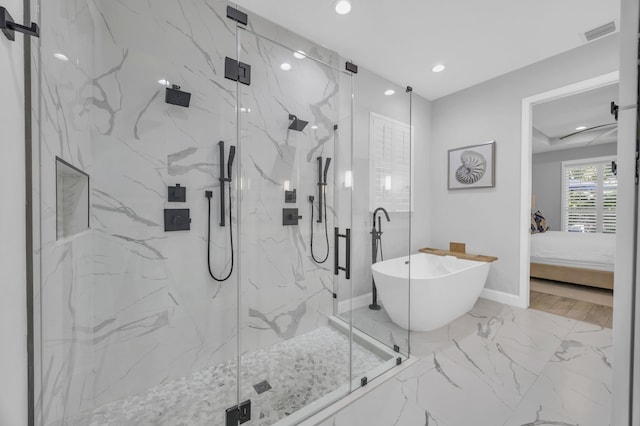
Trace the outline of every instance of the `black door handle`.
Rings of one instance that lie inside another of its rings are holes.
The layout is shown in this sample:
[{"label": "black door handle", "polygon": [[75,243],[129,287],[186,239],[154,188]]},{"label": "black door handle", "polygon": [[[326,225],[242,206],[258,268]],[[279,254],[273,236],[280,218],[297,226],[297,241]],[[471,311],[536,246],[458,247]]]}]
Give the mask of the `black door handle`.
[{"label": "black door handle", "polygon": [[[334,275],[338,275],[340,270],[345,271],[345,279],[350,279],[351,259],[350,250],[351,252],[351,232],[350,228],[346,228],[345,234],[339,234],[339,228],[335,227],[334,230]],[[346,251],[345,256],[345,263],[346,261],[345,267],[339,266],[339,238],[345,238],[345,247]]]}]

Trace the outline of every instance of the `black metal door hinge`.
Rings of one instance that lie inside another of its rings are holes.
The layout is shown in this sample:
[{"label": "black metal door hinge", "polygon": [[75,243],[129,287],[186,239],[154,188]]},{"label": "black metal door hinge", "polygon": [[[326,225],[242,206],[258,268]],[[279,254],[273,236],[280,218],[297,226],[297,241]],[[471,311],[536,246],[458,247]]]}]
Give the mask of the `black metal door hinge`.
[{"label": "black metal door hinge", "polygon": [[247,14],[240,11],[230,6],[227,6],[227,16],[228,18],[244,25],[248,25],[248,18]]},{"label": "black metal door hinge", "polygon": [[619,106],[615,104],[616,103],[612,101],[610,105],[610,111],[611,115],[613,115],[616,121],[618,121],[619,107]]},{"label": "black metal door hinge", "polygon": [[39,26],[35,23],[31,23],[31,27],[28,27],[15,23],[14,20],[8,11],[4,7],[0,7],[0,28],[7,38],[12,41],[15,41],[15,32],[17,31],[29,36],[39,37]]},{"label": "black metal door hinge", "polygon": [[231,58],[227,57],[225,59],[225,78],[242,83],[242,84],[249,85],[251,84],[251,66],[242,62],[239,62]]},{"label": "black metal door hinge", "polygon": [[401,357],[397,357],[396,360],[396,365],[401,365],[402,363],[402,359]]},{"label": "black metal door hinge", "polygon": [[346,62],[345,65],[346,70],[351,72],[355,74],[356,73],[358,73],[358,66],[351,62]]},{"label": "black metal door hinge", "polygon": [[363,387],[367,385],[368,384],[368,380],[366,376],[361,378],[361,386]]},{"label": "black metal door hinge", "polygon": [[394,345],[393,348],[393,349],[395,352],[399,352],[400,350],[399,346],[398,345]]},{"label": "black metal door hinge", "polygon": [[251,419],[251,399],[243,402],[238,406],[229,407],[226,411],[226,426],[236,426],[239,424],[243,424]]},{"label": "black metal door hinge", "polygon": [[640,140],[638,140],[638,136],[636,136],[636,185],[638,185],[638,180],[640,180]]}]

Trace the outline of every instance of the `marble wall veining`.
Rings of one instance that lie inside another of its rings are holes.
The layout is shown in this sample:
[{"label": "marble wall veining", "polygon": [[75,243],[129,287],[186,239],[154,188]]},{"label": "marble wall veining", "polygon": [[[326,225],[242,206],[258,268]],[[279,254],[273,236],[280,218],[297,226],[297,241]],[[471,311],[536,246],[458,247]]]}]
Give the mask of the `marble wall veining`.
[{"label": "marble wall veining", "polygon": [[[242,350],[249,351],[287,339],[326,324],[326,318],[333,313],[333,275],[331,250],[324,264],[315,263],[311,257],[310,236],[312,225],[314,229],[314,251],[316,258],[324,258],[327,248],[324,227],[325,223],[332,241],[334,223],[333,167],[329,173],[326,194],[328,219],[318,224],[318,180],[317,157],[333,158],[337,132],[333,127],[340,121],[339,102],[341,88],[339,84],[338,55],[315,46],[301,45],[300,41],[271,32],[257,19],[257,24],[239,32],[241,61],[252,64],[252,82],[250,86],[240,85],[240,105],[246,112],[240,114],[240,176],[242,185],[240,211],[240,281],[242,292],[241,322]],[[271,37],[334,66],[326,66],[309,58],[297,59],[292,55],[292,51],[254,34],[251,30]],[[302,217],[298,226],[282,226],[282,209],[286,208],[297,208]],[[302,132],[288,129],[290,113],[310,123]],[[297,195],[296,203],[284,203],[285,181]],[[311,224],[311,204],[307,199],[314,195],[314,222]],[[281,63],[289,63],[292,69],[286,72],[280,68]]]},{"label": "marble wall veining", "polygon": [[[295,60],[290,50],[253,34],[258,33],[337,67],[340,56],[252,15],[248,29],[240,30],[241,60],[252,65],[252,85],[239,87],[241,114],[236,112],[236,83],[224,78],[224,57],[237,57],[236,27],[225,15],[226,1],[157,1],[153,3],[61,0],[41,5],[43,39],[40,45],[42,77],[40,152],[41,261],[42,391],[38,406],[42,424],[61,424],[96,407],[196,370],[236,358],[238,281],[241,289],[241,352],[249,352],[323,326],[333,311],[333,275],[329,263],[316,265],[309,256],[310,208],[307,195],[317,196],[316,156],[332,157],[336,137],[333,127],[339,120],[340,71],[310,59]],[[55,240],[55,160],[56,155],[91,175],[91,230],[71,238]],[[218,227],[218,159],[217,141],[239,147],[232,187],[235,269],[229,280],[220,284],[210,279],[206,266],[207,201],[203,191],[212,189],[212,268],[219,277],[230,267],[228,229]],[[190,232],[164,232],[163,208],[191,208],[192,223]],[[162,78],[193,94],[189,109],[166,104]],[[167,185],[179,184],[187,188],[187,204],[166,202]],[[282,208],[296,206],[303,217],[299,226],[282,227]],[[311,123],[302,133],[287,130],[289,112]],[[330,172],[327,189],[328,229],[333,230],[333,176]],[[326,250],[323,225],[314,223],[316,254]],[[299,192],[296,205],[284,204],[284,181]],[[279,66],[285,59],[294,65],[291,73],[284,73]],[[52,56],[61,52],[68,61]]]},{"label": "marble wall veining", "polygon": [[[237,358],[238,340],[241,354],[246,354],[325,326],[338,301],[365,293],[370,283],[369,261],[362,254],[370,254],[368,200],[359,197],[368,193],[368,118],[370,110],[409,122],[408,96],[394,101],[368,99],[368,92],[388,84],[361,68],[361,98],[352,103],[352,95],[357,88],[338,54],[250,13],[248,27],[237,28],[226,16],[226,0],[159,0],[151,2],[92,0],[57,0],[41,4],[42,39],[34,65],[40,70],[40,136],[38,188],[41,236],[38,246],[41,281],[39,292],[40,310],[39,424],[66,424],[87,416],[94,408],[153,387],[169,380]],[[55,156],[90,174],[90,230],[71,237],[56,239]],[[231,225],[219,227],[219,166],[218,141],[225,141],[225,162],[230,145],[237,146],[231,189]],[[354,228],[353,280],[336,279],[333,273],[333,226]],[[388,258],[408,251],[408,214],[397,216],[388,231]],[[332,159],[326,190],[327,218],[318,224],[317,156]],[[211,266],[216,276],[225,276],[231,265],[229,228],[233,229],[234,270],[227,282],[212,281],[207,268],[207,202],[204,191],[211,190]],[[191,231],[164,232],[163,209],[190,208]],[[251,64],[252,85],[241,85],[224,78],[225,56]],[[192,94],[189,108],[166,104],[162,79]],[[167,202],[167,186],[186,186],[186,203]],[[282,226],[282,208],[299,208],[299,226]],[[288,129],[290,113],[310,123],[302,132]],[[325,264],[313,261],[310,250],[313,227],[315,257],[329,256]],[[296,203],[285,203],[285,186],[297,192]],[[344,185],[345,171],[354,171],[354,190]],[[253,386],[245,381],[228,383],[227,393],[236,393],[236,386]],[[293,57],[296,50],[305,52],[309,57]],[[292,65],[289,71],[280,68],[283,61]]]},{"label": "marble wall veining", "polygon": [[[95,60],[97,96],[110,100],[93,106],[94,128],[92,141],[95,157],[101,161],[94,174],[92,191],[94,242],[94,366],[95,405],[101,405],[203,367],[214,365],[234,357],[236,352],[236,273],[225,283],[214,282],[208,275],[206,260],[207,205],[204,190],[219,192],[217,142],[235,143],[235,83],[222,76],[224,58],[235,53],[235,26],[223,16],[226,2],[116,2],[98,1],[94,3],[97,39]],[[229,260],[226,233],[217,226],[217,197],[213,197],[211,266],[219,276]],[[192,222],[190,231],[164,232],[164,208],[190,208]],[[157,82],[164,79],[192,94],[189,109],[164,103],[165,88]],[[168,203],[166,188],[177,184],[186,187],[186,203]]]},{"label": "marble wall veining", "polygon": [[94,398],[92,332],[93,288],[90,284],[93,268],[93,232],[86,232],[67,238],[56,239],[56,156],[90,174],[94,172],[94,160],[91,141],[92,123],[90,101],[92,90],[87,84],[87,77],[94,74],[93,63],[94,23],[89,5],[85,2],[55,0],[40,5],[41,34],[38,60],[33,68],[39,71],[38,101],[34,103],[34,118],[39,124],[39,146],[35,148],[38,164],[34,164],[39,182],[35,193],[40,195],[38,206],[39,222],[35,229],[40,231],[36,249],[35,264],[40,267],[36,277],[40,277],[35,307],[39,311],[40,357],[36,367],[41,393],[37,400],[36,418],[39,423],[56,424],[76,412],[91,406]]}]

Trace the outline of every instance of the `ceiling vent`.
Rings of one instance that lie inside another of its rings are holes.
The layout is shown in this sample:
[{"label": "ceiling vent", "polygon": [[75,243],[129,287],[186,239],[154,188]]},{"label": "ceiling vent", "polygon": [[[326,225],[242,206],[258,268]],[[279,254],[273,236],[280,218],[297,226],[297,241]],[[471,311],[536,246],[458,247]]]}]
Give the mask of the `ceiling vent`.
[{"label": "ceiling vent", "polygon": [[585,37],[587,41],[591,41],[609,34],[616,31],[616,27],[613,21],[606,24],[586,32],[585,33]]}]

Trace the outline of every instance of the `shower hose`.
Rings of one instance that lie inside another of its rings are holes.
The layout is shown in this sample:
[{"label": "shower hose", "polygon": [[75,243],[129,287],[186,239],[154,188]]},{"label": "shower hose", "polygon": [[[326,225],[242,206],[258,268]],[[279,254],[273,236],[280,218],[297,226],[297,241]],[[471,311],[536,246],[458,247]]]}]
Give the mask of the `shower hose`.
[{"label": "shower hose", "polygon": [[207,258],[208,270],[210,275],[215,281],[220,282],[226,281],[231,275],[233,271],[234,265],[234,249],[233,240],[232,217],[231,185],[229,181],[229,231],[231,251],[231,266],[229,271],[227,275],[223,278],[219,278],[214,275],[212,271],[211,264],[211,197],[207,197],[208,199],[208,216],[207,239]]},{"label": "shower hose", "polygon": [[324,208],[324,217],[326,249],[326,254],[323,259],[317,259],[315,256],[313,247],[314,241],[314,212],[313,201],[311,201],[311,221],[310,219],[311,227],[311,240],[310,244],[312,257],[315,262],[321,264],[326,262],[329,256],[329,249],[328,226],[327,214],[326,191],[326,184],[322,187],[323,189],[322,193]]}]

